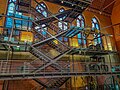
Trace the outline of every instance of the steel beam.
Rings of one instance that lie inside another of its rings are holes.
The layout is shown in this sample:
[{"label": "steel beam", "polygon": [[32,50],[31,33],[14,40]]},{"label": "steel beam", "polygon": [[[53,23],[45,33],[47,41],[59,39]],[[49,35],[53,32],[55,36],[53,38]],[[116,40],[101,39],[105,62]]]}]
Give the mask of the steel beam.
[{"label": "steel beam", "polygon": [[115,4],[116,0],[114,0],[111,2],[100,11],[103,11],[113,4],[114,2]]},{"label": "steel beam", "polygon": [[42,78],[54,78],[65,77],[80,76],[107,76],[116,75],[120,75],[120,72],[112,72],[114,73],[108,72],[42,72],[40,73],[35,73],[37,74],[33,73],[29,73],[23,74],[22,73],[18,74],[8,74],[10,73],[6,74],[8,73],[4,74],[0,74],[0,80],[14,80],[23,79],[27,79]]}]

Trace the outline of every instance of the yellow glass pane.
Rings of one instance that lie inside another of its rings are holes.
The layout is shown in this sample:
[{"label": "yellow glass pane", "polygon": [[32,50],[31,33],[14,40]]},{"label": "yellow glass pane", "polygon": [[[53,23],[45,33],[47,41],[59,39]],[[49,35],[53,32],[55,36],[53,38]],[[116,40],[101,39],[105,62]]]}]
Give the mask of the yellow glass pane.
[{"label": "yellow glass pane", "polygon": [[33,34],[30,32],[21,32],[20,40],[26,42],[33,42]]},{"label": "yellow glass pane", "polygon": [[56,40],[52,41],[56,44],[58,44],[58,41]]},{"label": "yellow glass pane", "polygon": [[72,38],[74,39],[70,40],[70,46],[76,47],[80,46],[78,44],[78,39]]}]

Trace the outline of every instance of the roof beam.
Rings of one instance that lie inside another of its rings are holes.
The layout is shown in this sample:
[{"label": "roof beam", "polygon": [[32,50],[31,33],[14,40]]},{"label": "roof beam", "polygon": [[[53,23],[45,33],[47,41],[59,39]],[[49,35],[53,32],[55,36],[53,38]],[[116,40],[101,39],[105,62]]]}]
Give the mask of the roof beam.
[{"label": "roof beam", "polygon": [[103,8],[101,11],[103,11],[113,4],[116,0],[113,1]]}]

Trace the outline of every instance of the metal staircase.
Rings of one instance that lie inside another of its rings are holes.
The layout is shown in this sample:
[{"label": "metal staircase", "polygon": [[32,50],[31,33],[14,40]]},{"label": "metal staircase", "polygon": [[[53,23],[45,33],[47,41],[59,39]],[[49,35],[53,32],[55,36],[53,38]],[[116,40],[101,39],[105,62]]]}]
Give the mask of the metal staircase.
[{"label": "metal staircase", "polygon": [[88,7],[89,5],[92,1],[93,0],[45,0],[45,1],[57,4],[63,6],[71,8],[77,8],[76,11],[81,13],[82,11],[86,9],[87,5]]},{"label": "metal staircase", "polygon": [[[34,61],[28,63],[28,61],[26,64],[30,71],[28,72],[33,73],[40,73],[40,71],[51,72],[54,70],[56,72],[62,71],[66,71],[64,68],[70,69],[69,68],[67,64],[66,66],[67,62],[64,63],[66,64],[61,64],[57,63],[59,62],[58,60],[65,55],[73,50],[74,49],[70,47],[63,42],[59,40],[59,37],[63,36],[64,37],[67,32],[72,30],[75,28],[71,28],[67,30],[62,30],[54,23],[58,22],[62,22],[64,25],[65,23],[63,22],[71,22],[79,15],[80,15],[90,3],[83,3],[82,1],[81,5],[85,5],[84,6],[85,8],[81,8],[79,12],[77,11],[78,7],[76,5],[74,9],[67,10],[61,13],[60,13],[53,15],[52,15],[50,11],[46,10],[48,13],[48,17],[46,17],[40,13],[34,8],[36,7],[32,7],[31,2],[31,0],[18,0],[17,5],[18,3],[18,11],[20,12],[29,13],[34,16],[35,19],[36,17],[36,20],[33,20],[33,31],[38,37],[38,42],[36,42],[32,45],[30,45],[30,53],[37,57],[37,59],[33,60]],[[48,79],[48,83],[47,81],[46,84],[43,80],[39,79],[35,79],[35,81],[39,82],[40,81],[44,82],[46,85],[44,85],[50,88],[59,87],[66,81],[70,78],[57,78],[55,79],[51,79],[53,80]],[[43,24],[45,24],[45,27],[47,27],[51,29],[52,31],[52,33],[49,31],[44,30],[44,28],[40,26]],[[46,32],[46,35],[43,35],[40,31],[39,32],[40,28],[45,32]],[[63,21],[59,20],[59,18],[64,17],[65,15],[66,17]],[[32,0],[37,4],[39,4],[36,0]],[[57,43],[54,42],[57,41]],[[41,6],[44,8],[42,5]],[[78,3],[80,4],[80,2]]]},{"label": "metal staircase", "polygon": [[[35,79],[35,81],[37,81],[37,82],[42,82],[42,85],[46,85],[47,87],[44,88],[54,88],[55,86],[58,87],[62,85],[69,78],[64,78],[61,80],[61,78],[57,78],[57,79],[55,79],[55,80],[53,79],[51,80],[51,79],[46,79],[45,77],[44,80],[41,79]],[[51,72],[54,71],[54,72],[58,72],[59,71],[61,72],[60,70],[63,70],[63,68],[67,68],[68,65],[68,63],[65,62],[63,62],[63,64],[60,62],[61,64],[66,67],[62,67],[59,65],[59,63],[58,63],[59,61],[57,63],[51,65],[43,70],[40,71],[43,72],[45,71],[47,72],[48,71],[48,72]],[[32,69],[35,68],[35,71],[39,66],[41,66],[41,65],[44,62],[44,60],[43,61],[39,60],[39,62],[36,60],[36,61],[30,63],[32,67],[31,67]],[[45,79],[47,80],[47,82],[44,82]],[[60,81],[59,84],[57,82]],[[38,53],[37,55],[39,55]],[[53,80],[55,81],[53,82]],[[54,86],[54,85],[56,85]],[[32,52],[33,53],[33,52]],[[27,63],[28,64],[28,63]],[[44,64],[43,64],[44,65]],[[65,70],[65,69],[64,70]]]},{"label": "metal staircase", "polygon": [[43,88],[58,88],[62,86],[69,78],[54,78],[46,79],[45,81],[45,77],[43,81],[40,79],[32,79],[35,81],[43,86],[45,87]]},{"label": "metal staircase", "polygon": [[48,83],[47,81],[48,88],[58,88],[64,84],[69,78],[52,78],[54,79],[50,79]]}]

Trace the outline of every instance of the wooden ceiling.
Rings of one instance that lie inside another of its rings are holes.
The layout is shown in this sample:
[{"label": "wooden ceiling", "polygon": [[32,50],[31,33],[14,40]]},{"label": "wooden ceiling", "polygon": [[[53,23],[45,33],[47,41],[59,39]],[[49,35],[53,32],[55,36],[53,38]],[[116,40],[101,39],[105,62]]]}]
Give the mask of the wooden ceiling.
[{"label": "wooden ceiling", "polygon": [[[96,11],[96,10],[99,11],[100,13],[103,13],[103,12],[105,13],[111,15],[113,7],[116,0],[44,0],[49,2],[56,3],[56,4],[62,5],[62,6],[66,6],[71,8],[74,8],[74,5],[73,4],[75,4],[75,3],[77,4],[78,3],[78,1],[83,1],[86,2],[86,1],[92,1],[92,4],[91,5],[89,5],[89,9],[95,10]],[[69,3],[66,3],[66,2],[69,2]],[[70,4],[72,4],[70,5]],[[72,5],[72,6],[71,5]],[[71,6],[71,7],[70,6]]]},{"label": "wooden ceiling", "polygon": [[89,8],[97,10],[101,12],[101,13],[104,12],[104,13],[111,14],[112,12],[113,7],[116,0],[93,0],[92,4],[89,6]]}]

